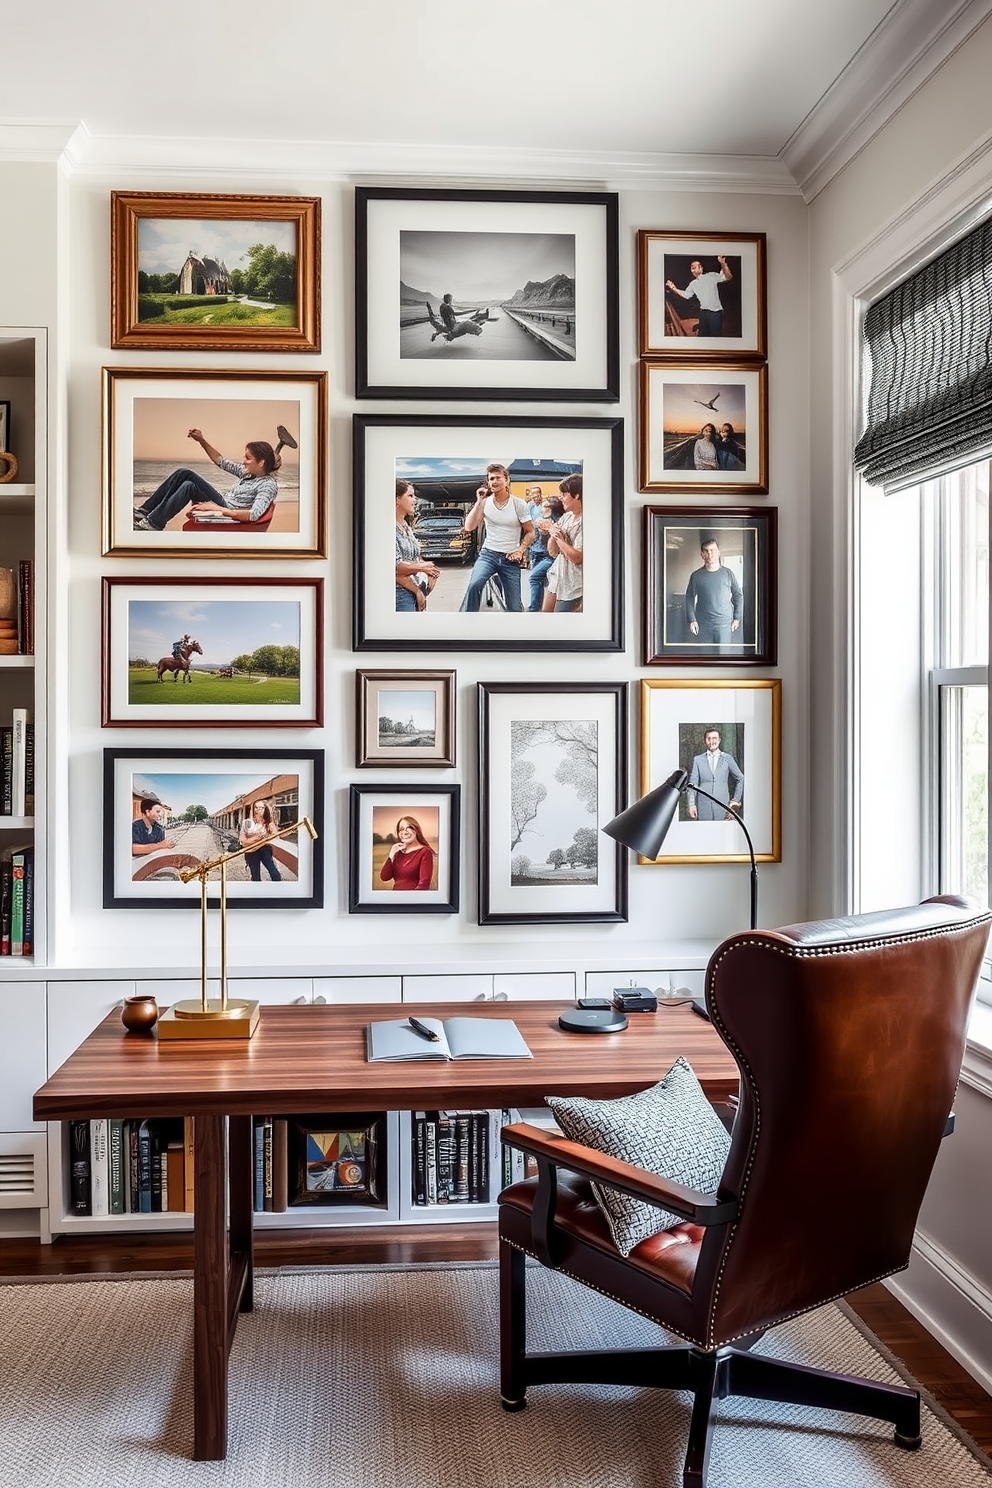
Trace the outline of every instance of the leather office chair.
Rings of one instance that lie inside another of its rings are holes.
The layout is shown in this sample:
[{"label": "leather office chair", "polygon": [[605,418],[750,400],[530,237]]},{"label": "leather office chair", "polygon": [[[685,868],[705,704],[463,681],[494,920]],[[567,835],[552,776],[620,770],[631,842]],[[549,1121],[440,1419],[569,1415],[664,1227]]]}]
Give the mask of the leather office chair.
[{"label": "leather office chair", "polygon": [[[732,1395],[826,1407],[890,1421],[903,1448],[920,1445],[919,1395],[915,1391],[793,1366],[747,1352],[766,1329],[906,1267],[919,1211],[952,1105],[965,1045],[967,1019],[992,918],[967,900],[945,895],[916,907],[739,934],[722,943],[709,961],[705,995],[712,1022],[740,1066],[740,1100],[719,1193],[703,1195],[523,1123],[504,1129],[503,1140],[536,1156],[539,1177],[516,1183],[500,1194],[501,1394],[506,1409],[521,1409],[529,1384],[582,1381],[691,1390],[694,1398],[683,1478],[684,1488],[704,1488],[713,1401]],[[656,1349],[562,1354],[525,1352],[525,1260],[528,1254],[637,1310],[686,1342]],[[657,1203],[686,1221],[639,1243],[626,1258],[618,1251],[588,1181],[592,1179]]]}]

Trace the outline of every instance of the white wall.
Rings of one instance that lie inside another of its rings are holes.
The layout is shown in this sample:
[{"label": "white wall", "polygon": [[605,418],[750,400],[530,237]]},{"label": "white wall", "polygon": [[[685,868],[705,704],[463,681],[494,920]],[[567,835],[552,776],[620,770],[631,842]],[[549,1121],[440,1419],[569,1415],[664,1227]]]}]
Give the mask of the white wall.
[{"label": "white wall", "polygon": [[[857,367],[853,299],[899,276],[915,253],[930,251],[992,196],[991,116],[987,80],[992,62],[992,22],[985,23],[811,204],[811,464],[812,616],[811,776],[815,783],[810,852],[812,913],[864,907],[857,897],[861,878],[870,904],[878,893],[912,897],[922,880],[918,834],[865,804],[870,788],[873,735],[886,750],[885,720],[910,717],[917,702],[907,670],[906,654],[919,632],[919,603],[913,594],[889,608],[888,631],[851,625],[852,578],[859,564],[863,583],[875,581],[884,603],[868,608],[874,619],[885,610],[884,595],[916,580],[916,504],[870,492],[865,499],[875,551],[857,551],[850,460]],[[912,1269],[893,1288],[987,1388],[992,1387],[992,1252],[988,1244],[988,1153],[992,1144],[992,1082],[981,1079],[958,1092],[959,1131],[944,1144],[924,1209]],[[859,757],[864,763],[860,806],[874,833],[866,831],[854,873],[848,876],[850,854],[859,844],[850,822],[849,767]],[[914,808],[920,798],[919,762],[907,757],[902,776],[887,775],[889,796]],[[852,686],[863,661],[874,692],[861,717],[851,709]]]},{"label": "white wall", "polygon": [[[330,557],[326,563],[224,563],[224,573],[325,573],[329,585],[325,728],[294,733],[293,742],[327,751],[325,910],[284,912],[232,919],[232,964],[277,963],[285,947],[310,958],[347,959],[352,949],[391,941],[401,961],[413,946],[491,944],[496,954],[516,945],[581,942],[599,948],[698,936],[714,942],[748,923],[747,873],[738,865],[631,867],[630,922],[622,926],[480,928],[476,923],[478,759],[475,718],[477,680],[630,680],[631,790],[637,787],[642,640],[641,507],[653,501],[636,490],[636,322],[635,237],[637,228],[765,231],[769,239],[770,495],[753,500],[780,509],[780,666],[771,672],[784,680],[784,863],[761,868],[760,913],[764,925],[801,919],[805,909],[806,685],[807,448],[806,207],[798,196],[635,191],[621,195],[621,304],[623,391],[622,404],[547,409],[551,413],[616,414],[625,418],[626,572],[626,650],[623,655],[432,654],[425,663],[457,668],[459,769],[433,778],[463,784],[462,912],[459,916],[351,917],[347,912],[347,784],[377,777],[354,769],[354,674],[357,666],[417,665],[421,657],[351,652],[351,418],[356,411],[383,412],[391,405],[353,400],[353,197],[350,186],[288,176],[264,180],[75,178],[71,184],[69,388],[68,612],[71,641],[67,758],[73,805],[57,825],[57,852],[69,854],[71,909],[56,928],[61,963],[127,964],[148,953],[188,964],[198,957],[195,912],[104,911],[101,906],[102,750],[109,746],[286,745],[286,731],[253,730],[223,739],[207,730],[105,730],[100,727],[99,655],[100,583],[102,575],[159,572],[210,575],[210,562],[159,564],[101,558],[100,370],[103,365],[258,366],[258,356],[114,353],[109,350],[109,193],[114,188],[323,194],[323,353],[265,358],[265,365],[328,370],[330,412]],[[434,404],[429,411],[504,413],[505,405]],[[533,416],[543,409],[530,403],[515,410]]]}]

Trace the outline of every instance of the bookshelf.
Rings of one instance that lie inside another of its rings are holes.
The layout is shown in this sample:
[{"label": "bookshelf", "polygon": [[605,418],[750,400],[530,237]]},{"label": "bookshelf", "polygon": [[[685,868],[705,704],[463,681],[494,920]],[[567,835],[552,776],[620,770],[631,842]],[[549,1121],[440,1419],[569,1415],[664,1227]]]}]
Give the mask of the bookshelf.
[{"label": "bookshelf", "polygon": [[[46,420],[47,356],[46,333],[41,329],[0,327],[0,399],[10,404],[8,447],[18,458],[17,482],[0,483],[0,570],[0,659],[0,909],[4,932],[0,950],[0,979],[22,974],[25,964],[44,963],[46,953],[44,875],[43,801],[46,668],[44,626],[39,631],[34,619],[44,615],[45,568],[47,549],[47,431]],[[19,879],[10,862],[23,849],[31,878]],[[21,932],[18,936],[15,895],[22,903]],[[24,724],[30,724],[30,739],[14,738]],[[24,801],[26,771],[29,796]],[[8,647],[17,644],[16,654],[9,654]]]}]

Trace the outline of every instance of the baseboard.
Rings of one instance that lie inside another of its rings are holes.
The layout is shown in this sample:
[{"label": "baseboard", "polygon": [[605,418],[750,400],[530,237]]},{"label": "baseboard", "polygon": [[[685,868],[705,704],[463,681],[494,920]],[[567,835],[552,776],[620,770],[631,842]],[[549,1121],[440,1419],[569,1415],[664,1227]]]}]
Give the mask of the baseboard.
[{"label": "baseboard", "polygon": [[886,1286],[926,1329],[987,1392],[992,1396],[992,1293],[929,1238],[918,1231],[908,1270],[888,1279]]}]

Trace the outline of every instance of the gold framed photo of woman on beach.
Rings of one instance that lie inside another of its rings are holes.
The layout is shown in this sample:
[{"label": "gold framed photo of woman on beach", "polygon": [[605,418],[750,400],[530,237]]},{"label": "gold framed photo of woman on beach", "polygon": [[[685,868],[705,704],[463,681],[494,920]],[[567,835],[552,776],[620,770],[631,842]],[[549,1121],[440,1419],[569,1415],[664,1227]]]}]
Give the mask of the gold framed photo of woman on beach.
[{"label": "gold framed photo of woman on beach", "polygon": [[249,557],[310,558],[326,556],[326,372],[133,369],[103,368],[104,430],[104,555],[135,557]]},{"label": "gold framed photo of woman on beach", "polygon": [[640,361],[639,438],[639,489],[646,492],[676,491],[688,493],[766,494],[768,489],[768,459],[767,366],[750,368],[716,364],[689,368],[644,360]]},{"label": "gold framed photo of woman on beach", "polygon": [[284,352],[320,350],[320,197],[111,192],[111,344],[114,349],[211,350]]},{"label": "gold framed photo of woman on beach", "polygon": [[459,907],[459,870],[460,786],[399,786],[353,784],[350,788],[349,870],[349,913],[415,913],[456,914]]},{"label": "gold framed photo of woman on beach", "polygon": [[641,231],[637,235],[639,305],[639,354],[673,360],[763,360],[766,355],[766,303],[765,234]]},{"label": "gold framed photo of woman on beach", "polygon": [[103,579],[103,650],[102,721],[104,727],[321,727],[323,720],[323,579],[308,577],[295,582],[268,576],[245,580],[226,576],[212,579],[130,577]]},{"label": "gold framed photo of woman on beach", "polygon": [[[199,879],[183,882],[180,875],[245,846],[251,850],[226,864],[226,900],[231,908],[304,910],[323,906],[323,823],[324,757],[322,750],[229,749],[221,750],[159,748],[144,750],[104,749],[103,908],[137,908],[200,909]],[[303,828],[268,841],[306,816],[314,824],[316,840]],[[220,869],[210,869],[207,894],[212,905],[217,901]]]},{"label": "gold framed photo of woman on beach", "polygon": [[584,401],[619,400],[618,213],[615,193],[393,188],[356,189],[356,380],[358,397]]},{"label": "gold framed photo of woman on beach", "polygon": [[365,415],[354,418],[354,649],[401,651],[617,651],[623,648],[623,506],[622,423],[621,419],[473,417]]},{"label": "gold framed photo of woman on beach", "polygon": [[661,785],[678,769],[689,776],[661,856],[655,860],[638,856],[638,863],[750,863],[747,841],[737,817],[744,821],[754,845],[755,861],[781,862],[781,731],[782,685],[780,680],[641,680],[641,796]]},{"label": "gold framed photo of woman on beach", "polygon": [[627,921],[627,851],[600,830],[626,806],[627,683],[531,682],[525,683],[478,683],[482,775],[479,799],[479,924],[568,924]]},{"label": "gold framed photo of woman on beach", "polygon": [[777,508],[716,508],[645,506],[644,511],[644,567],[645,665],[776,665],[777,656]]}]

